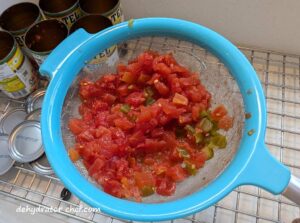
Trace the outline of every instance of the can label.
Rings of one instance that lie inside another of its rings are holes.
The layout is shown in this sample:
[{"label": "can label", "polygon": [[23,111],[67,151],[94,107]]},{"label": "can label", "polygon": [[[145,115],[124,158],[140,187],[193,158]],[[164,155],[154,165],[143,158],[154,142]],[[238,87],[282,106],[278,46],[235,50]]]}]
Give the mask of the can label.
[{"label": "can label", "polygon": [[119,61],[119,57],[117,48],[118,47],[114,46],[110,48],[101,53],[94,57],[94,59],[89,62],[86,66],[87,69],[92,72],[95,71],[96,71],[105,64],[109,66],[115,66],[115,64]]},{"label": "can label", "polygon": [[69,28],[71,27],[73,23],[74,23],[81,17],[82,13],[78,5],[74,10],[66,15],[64,15],[62,16],[57,14],[57,16],[46,14],[45,15],[47,19],[52,19],[50,18],[56,19],[62,22]]},{"label": "can label", "polygon": [[117,47],[116,45],[113,46],[107,49],[101,53],[94,57],[94,59],[89,62],[90,65],[94,65],[99,64],[105,62],[109,65],[111,66],[115,64],[118,60],[119,59]]},{"label": "can label", "polygon": [[123,22],[124,20],[123,12],[122,11],[120,3],[119,5],[113,13],[109,15],[105,15],[112,21],[113,25]]},{"label": "can label", "polygon": [[29,61],[23,54],[19,47],[17,47],[15,52],[13,56],[5,63],[0,65],[0,89],[8,96],[16,99],[24,97],[31,93],[36,88],[38,83],[37,79],[37,75],[31,65]]}]

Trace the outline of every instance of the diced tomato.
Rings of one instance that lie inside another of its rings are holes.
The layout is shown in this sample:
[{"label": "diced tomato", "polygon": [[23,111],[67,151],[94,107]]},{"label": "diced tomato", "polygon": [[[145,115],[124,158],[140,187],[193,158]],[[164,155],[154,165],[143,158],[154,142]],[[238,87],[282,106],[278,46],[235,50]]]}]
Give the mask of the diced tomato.
[{"label": "diced tomato", "polygon": [[144,73],[141,73],[139,77],[138,78],[137,82],[140,83],[145,83],[151,79],[151,76]]},{"label": "diced tomato", "polygon": [[71,147],[68,151],[69,156],[70,158],[73,162],[77,161],[80,157],[78,151],[76,149],[72,148]]},{"label": "diced tomato", "polygon": [[125,101],[126,103],[136,107],[144,103],[145,99],[143,92],[134,92],[132,93],[126,97]]},{"label": "diced tomato", "polygon": [[172,72],[171,70],[166,64],[162,63],[156,63],[158,64],[153,64],[153,70],[156,72],[165,76],[171,73]]},{"label": "diced tomato", "polygon": [[[177,182],[181,182],[186,178],[197,173],[198,169],[202,167],[207,159],[212,158],[212,152],[204,147],[208,139],[203,132],[204,126],[200,126],[203,116],[217,124],[219,128],[227,130],[233,126],[233,119],[228,115],[225,107],[221,105],[211,112],[210,106],[211,95],[202,84],[198,74],[177,63],[172,54],[161,55],[152,51],[145,51],[127,63],[118,65],[116,74],[112,73],[104,74],[95,81],[84,79],[79,83],[79,95],[82,102],[78,110],[81,117],[70,119],[68,125],[70,131],[74,134],[76,143],[68,152],[71,160],[76,162],[80,157],[89,174],[96,182],[100,184],[105,192],[120,198],[133,199],[140,202],[142,197],[156,193],[165,196],[169,196],[175,193]],[[221,137],[225,143],[225,139]]]},{"label": "diced tomato", "polygon": [[176,190],[176,186],[175,182],[170,180],[167,178],[157,178],[156,183],[156,192],[161,195],[165,196],[169,196],[173,194],[174,194],[175,190]]},{"label": "diced tomato", "polygon": [[118,127],[123,130],[128,130],[134,127],[135,125],[126,118],[118,118],[120,119],[115,119],[114,122],[115,126]]},{"label": "diced tomato", "polygon": [[113,104],[117,98],[117,97],[111,94],[107,93],[105,93],[104,95],[103,93],[102,99],[103,101],[108,103],[109,104]]},{"label": "diced tomato", "polygon": [[233,127],[233,118],[228,116],[229,115],[226,115],[222,117],[218,122],[218,127],[227,131],[228,130]]},{"label": "diced tomato", "polygon": [[101,160],[103,159],[97,158],[90,167],[88,171],[90,176],[93,176],[95,174],[100,173],[102,168],[104,167],[105,163],[105,161]]},{"label": "diced tomato", "polygon": [[196,103],[192,108],[192,118],[194,121],[198,121],[200,116],[200,114],[203,110],[204,112],[205,106],[199,103]]},{"label": "diced tomato", "polygon": [[134,175],[135,182],[138,188],[141,189],[142,189],[146,186],[153,187],[155,186],[155,180],[153,176],[150,172],[135,172]]},{"label": "diced tomato", "polygon": [[171,103],[166,102],[166,103],[163,104],[162,107],[163,112],[169,116],[169,117],[178,118],[180,114],[184,113],[185,111],[185,109],[181,108],[177,108],[176,106]]},{"label": "diced tomato", "polygon": [[168,95],[169,91],[169,89],[164,83],[157,80],[155,82],[154,80],[154,85],[157,90],[158,91],[160,95],[164,96]]},{"label": "diced tomato", "polygon": [[127,70],[127,66],[124,64],[118,64],[117,67],[118,74],[119,73],[123,72]]},{"label": "diced tomato", "polygon": [[206,159],[206,155],[202,152],[196,152],[193,156],[191,161],[196,167],[198,169],[204,166]]},{"label": "diced tomato", "polygon": [[137,79],[138,78],[137,75],[134,74],[128,71],[125,71],[121,73],[121,80],[128,84],[130,84],[134,83]]},{"label": "diced tomato", "polygon": [[128,95],[130,91],[128,88],[128,85],[126,84],[122,84],[118,87],[117,92],[118,94],[123,97]]},{"label": "diced tomato", "polygon": [[175,93],[174,97],[173,97],[172,101],[174,104],[183,105],[188,105],[188,98],[185,97],[185,96],[178,93]]},{"label": "diced tomato", "polygon": [[191,113],[183,113],[185,114],[181,114],[178,119],[179,124],[187,124],[191,122],[192,122],[192,117]]},{"label": "diced tomato", "polygon": [[187,176],[187,175],[186,171],[182,168],[180,164],[178,164],[176,165],[171,167],[167,170],[166,175],[167,176],[171,178],[174,182],[179,182],[184,180]]},{"label": "diced tomato", "polygon": [[218,121],[224,116],[227,114],[227,111],[225,107],[223,106],[225,105],[220,105],[218,106],[213,110],[211,114],[211,118],[216,121]]},{"label": "diced tomato", "polygon": [[87,129],[87,127],[83,121],[79,119],[74,118],[69,120],[68,126],[71,132],[76,135],[81,133],[82,132],[86,129]]}]

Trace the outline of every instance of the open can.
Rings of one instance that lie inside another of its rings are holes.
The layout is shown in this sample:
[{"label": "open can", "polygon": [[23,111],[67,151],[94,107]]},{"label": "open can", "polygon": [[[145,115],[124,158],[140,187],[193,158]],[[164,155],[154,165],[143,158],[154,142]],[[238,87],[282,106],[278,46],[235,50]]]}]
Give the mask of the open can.
[{"label": "open can", "polygon": [[58,44],[68,36],[68,29],[64,23],[58,20],[54,19],[41,21],[32,26],[27,32],[25,36],[25,45],[30,53],[37,63],[39,65],[41,65],[45,59]]},{"label": "open can", "polygon": [[71,26],[76,20],[80,18],[81,14],[81,9],[80,11],[78,0],[50,0],[52,1],[46,0],[40,0],[39,2],[39,6],[47,19],[57,19],[66,24],[69,29]]},{"label": "open can", "polygon": [[37,74],[35,70],[32,66],[28,59],[22,52],[12,35],[4,31],[0,31],[0,88],[8,97],[16,99],[22,98],[28,95],[36,89],[38,85],[38,78]]},{"label": "open can", "polygon": [[12,34],[17,41],[17,42],[23,49],[24,45],[24,38],[25,34],[29,27],[38,22],[42,20],[43,18],[37,5],[34,4],[29,2],[26,2],[22,3],[16,4],[8,8],[1,14],[0,21],[1,27],[5,30]]},{"label": "open can", "polygon": [[112,21],[113,25],[120,23],[124,21],[124,18],[119,0],[79,0],[79,5],[81,10],[85,15],[92,14],[99,14],[109,18]]},{"label": "open can", "polygon": [[[113,25],[111,20],[101,15],[87,15],[82,17],[74,23],[70,29],[70,33],[74,32],[75,31],[80,28],[84,29],[88,32],[93,34],[105,29]],[[115,64],[118,60],[119,59],[117,47],[118,46],[114,45],[104,51],[96,56],[96,57],[89,62],[89,65],[93,65],[100,64],[104,62],[111,66]]]}]

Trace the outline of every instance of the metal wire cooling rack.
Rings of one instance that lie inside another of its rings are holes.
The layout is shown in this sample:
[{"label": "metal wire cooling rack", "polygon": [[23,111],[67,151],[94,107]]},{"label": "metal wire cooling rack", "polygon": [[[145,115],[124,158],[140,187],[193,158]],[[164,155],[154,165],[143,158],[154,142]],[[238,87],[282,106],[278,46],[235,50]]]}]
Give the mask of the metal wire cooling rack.
[{"label": "metal wire cooling rack", "polygon": [[[271,152],[282,162],[289,167],[296,176],[300,176],[300,145],[300,56],[280,53],[267,50],[239,47],[253,65],[257,72],[263,85],[267,100],[268,116],[268,125],[266,137],[266,142]],[[241,186],[235,190],[217,204],[199,213],[184,219],[180,219],[168,222],[185,223],[212,223],[225,222],[229,223],[234,222],[244,223],[291,222],[296,218],[300,216],[300,211],[299,206],[281,196],[275,196],[261,189],[251,186]],[[0,177],[0,194],[6,197],[10,197],[36,207],[49,207],[60,208],[60,214],[75,220],[88,223],[97,222],[109,222],[113,223],[122,222],[121,220],[115,219],[101,213],[91,212],[89,213],[66,211],[67,209],[79,207],[89,207],[73,195],[69,201],[65,201],[60,198],[60,194],[63,187],[59,179],[55,176],[42,176],[37,174],[25,165],[15,165],[10,172],[5,175]],[[20,106],[19,103],[10,102],[0,97],[0,116],[8,109],[15,106]],[[204,52],[208,61],[218,63]],[[192,52],[195,46],[188,46]],[[151,43],[158,44],[154,38]],[[128,47],[133,46],[130,43]],[[68,222],[72,222],[69,218]]]}]

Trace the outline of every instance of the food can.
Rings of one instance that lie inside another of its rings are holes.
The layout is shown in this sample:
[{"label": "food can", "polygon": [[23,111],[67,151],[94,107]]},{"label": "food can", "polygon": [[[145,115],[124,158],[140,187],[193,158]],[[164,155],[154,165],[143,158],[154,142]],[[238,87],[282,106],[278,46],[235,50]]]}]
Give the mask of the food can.
[{"label": "food can", "polygon": [[26,33],[25,38],[25,45],[30,53],[37,63],[40,66],[46,58],[57,45],[68,36],[68,29],[64,23],[58,20],[54,19],[47,20],[41,21],[32,26]]},{"label": "food can", "polygon": [[19,162],[24,163],[31,162],[41,157],[44,153],[41,134],[40,122],[32,120],[28,120],[23,122],[16,126],[10,135],[8,143],[9,145],[9,154],[11,158]]},{"label": "food can", "polygon": [[28,95],[36,89],[38,85],[38,77],[36,72],[32,65],[27,58],[23,53],[13,37],[8,32],[0,31],[0,88],[7,96],[11,98],[16,99],[22,98]]},{"label": "food can", "polygon": [[[82,17],[73,24],[70,30],[70,34],[80,28],[84,28],[87,32],[91,33],[95,33],[100,31],[113,25],[111,21],[107,17],[100,15],[87,15]],[[91,65],[101,64],[102,62],[106,62],[107,64],[112,66],[113,65],[117,62],[119,58],[118,55],[117,47],[118,46],[114,45],[104,51],[96,56],[96,57],[89,62],[90,66]]]},{"label": "food can", "polygon": [[25,2],[17,4],[16,4],[8,8],[2,13],[0,18],[0,22],[2,29],[7,31],[13,35],[17,42],[23,49],[24,45],[24,38],[25,34],[29,27],[38,22],[42,20],[43,18],[37,5],[34,4],[29,2]]},{"label": "food can", "polygon": [[124,21],[124,17],[122,12],[121,5],[119,0],[79,0],[79,5],[81,10],[83,14],[87,15],[88,14],[99,14],[109,18],[112,21],[113,25],[120,23]]},{"label": "food can", "polygon": [[43,12],[43,13],[47,19],[57,19],[62,22],[69,28],[70,28],[73,23],[79,18],[80,18],[82,12],[80,11],[78,0],[50,0],[52,1],[46,0],[40,0],[39,2],[39,6]]}]

